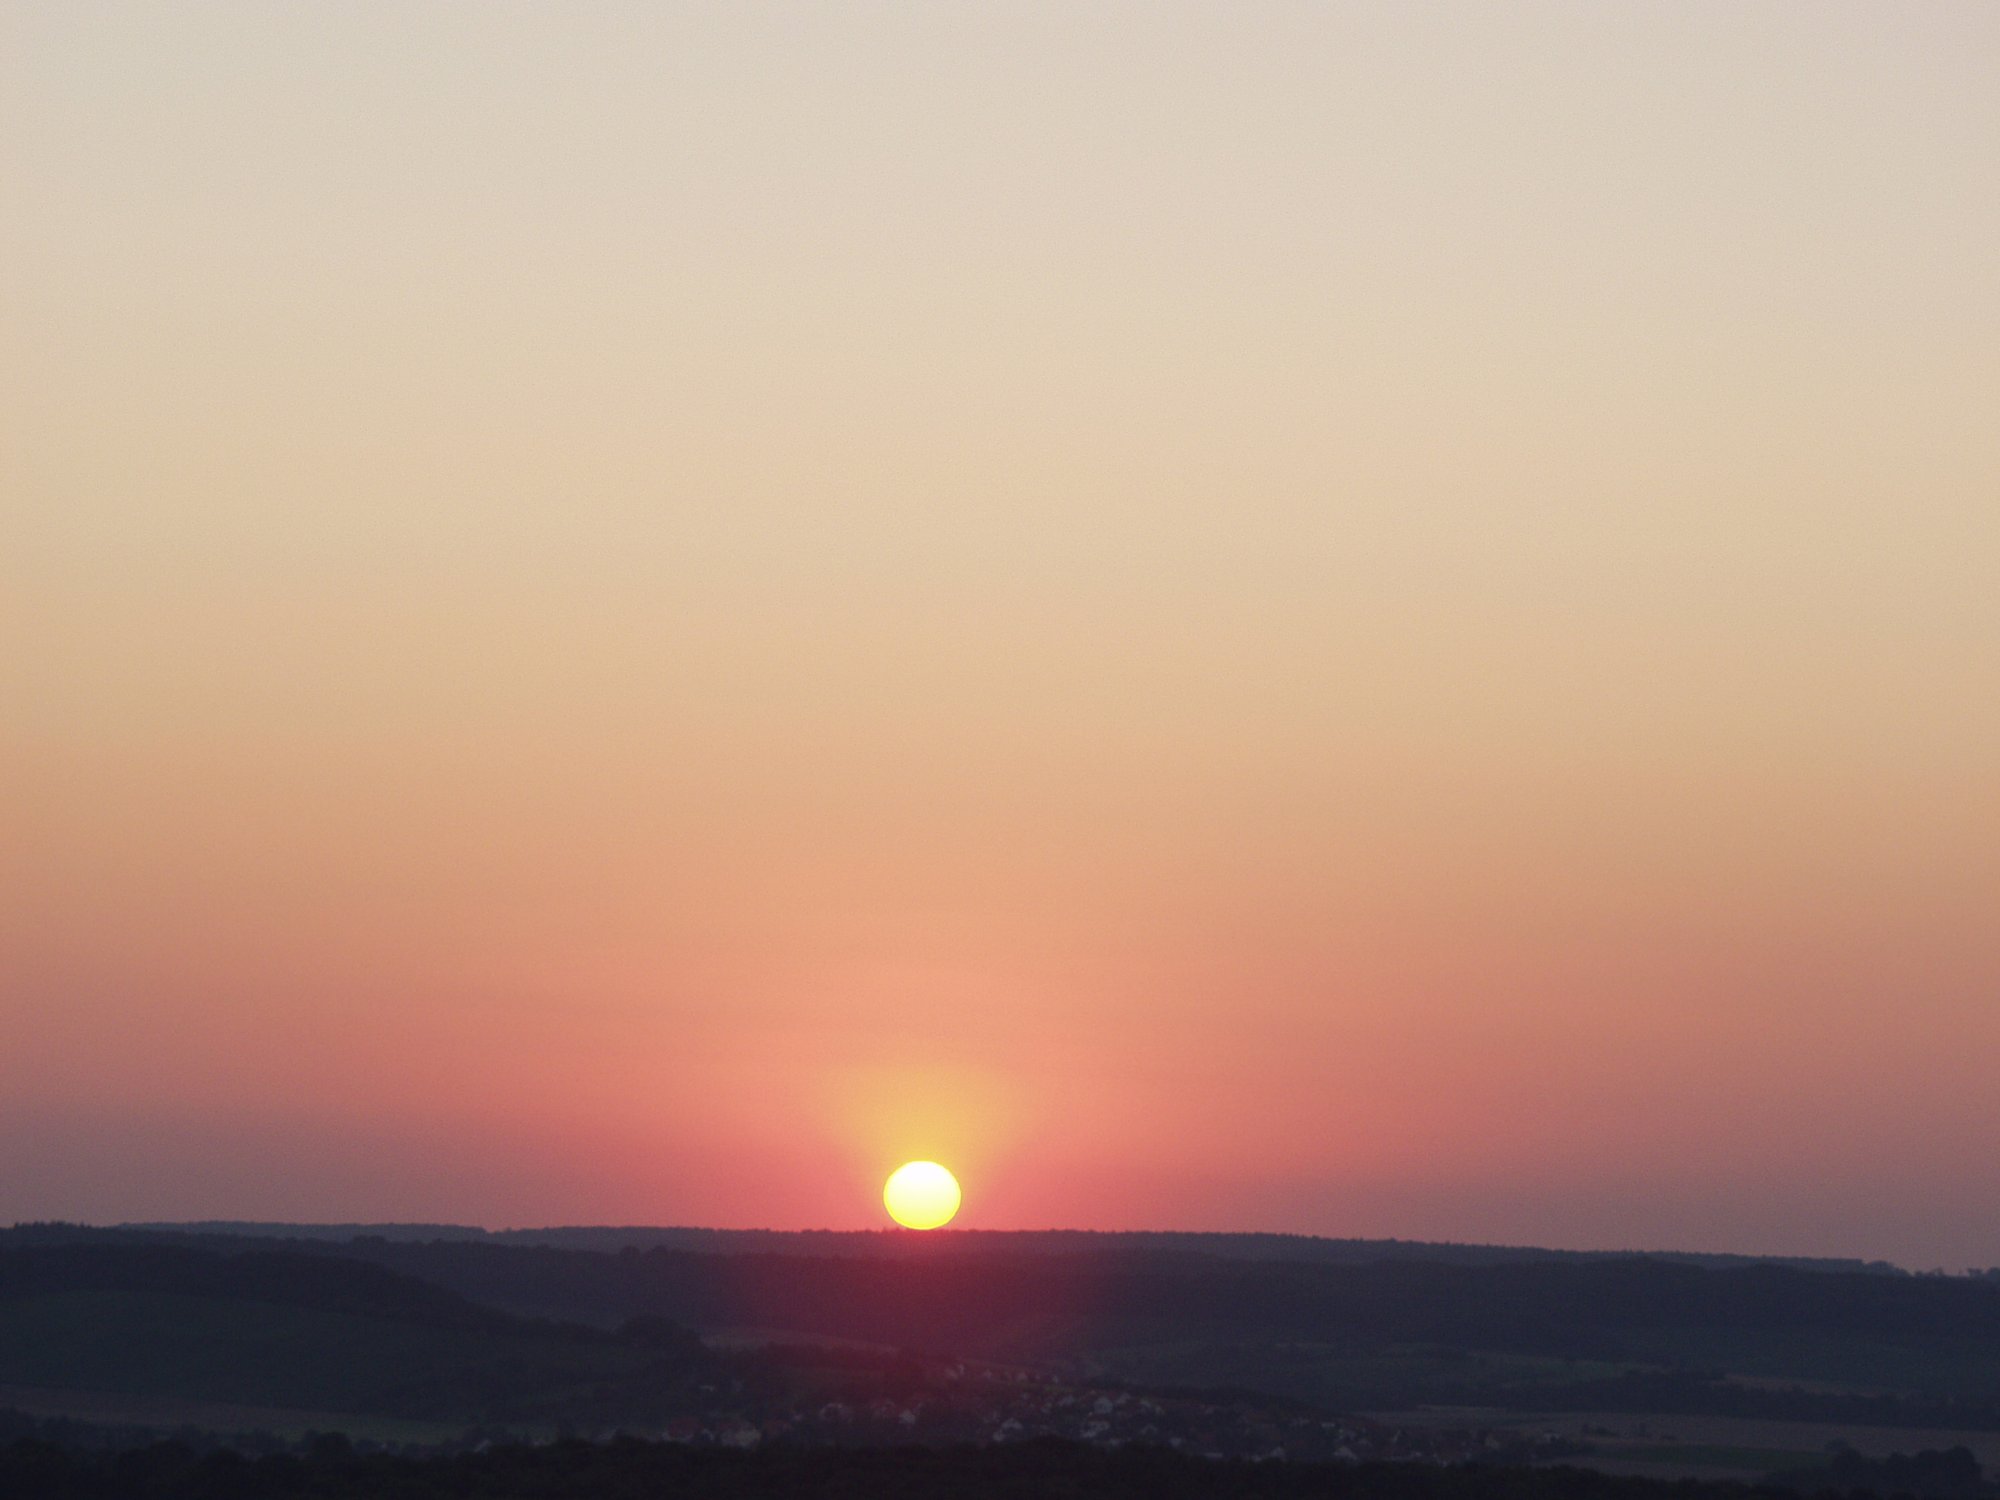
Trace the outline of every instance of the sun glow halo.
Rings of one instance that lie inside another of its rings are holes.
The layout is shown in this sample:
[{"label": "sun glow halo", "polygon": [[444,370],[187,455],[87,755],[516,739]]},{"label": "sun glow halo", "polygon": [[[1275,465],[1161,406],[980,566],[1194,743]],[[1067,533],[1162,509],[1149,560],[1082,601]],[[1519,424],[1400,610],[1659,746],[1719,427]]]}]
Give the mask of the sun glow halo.
[{"label": "sun glow halo", "polygon": [[930,1161],[912,1161],[900,1167],[888,1179],[883,1190],[883,1201],[891,1217],[903,1227],[919,1230],[935,1229],[949,1222],[958,1211],[961,1201],[961,1190],[953,1174],[940,1164]]}]

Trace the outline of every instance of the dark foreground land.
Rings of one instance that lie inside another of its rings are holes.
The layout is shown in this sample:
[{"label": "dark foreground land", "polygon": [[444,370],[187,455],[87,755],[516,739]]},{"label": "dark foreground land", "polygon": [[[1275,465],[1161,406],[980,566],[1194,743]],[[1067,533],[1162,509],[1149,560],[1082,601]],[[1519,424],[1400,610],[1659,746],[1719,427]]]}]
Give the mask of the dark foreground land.
[{"label": "dark foreground land", "polygon": [[[0,1447],[0,1494],[15,1500],[341,1500],[354,1496],[402,1500],[654,1500],[659,1497],[709,1500],[767,1496],[771,1500],[899,1500],[1386,1500],[1796,1500],[1795,1493],[1724,1482],[1663,1482],[1569,1469],[1217,1462],[1155,1449],[1100,1450],[1053,1441],[992,1448],[791,1449],[741,1454],[624,1439],[606,1444],[570,1442],[431,1457],[358,1455],[340,1440],[323,1440],[302,1453],[249,1458],[225,1449],[204,1453],[174,1443],[115,1453],[89,1453],[28,1440]],[[1975,1500],[1991,1490],[1929,1490],[1941,1500]]]},{"label": "dark foreground land", "polygon": [[[1215,1237],[985,1236],[703,1237],[686,1249],[681,1231],[572,1231],[549,1236],[228,1233],[31,1226],[0,1232],[0,1439],[56,1444],[51,1471],[88,1486],[116,1473],[162,1437],[176,1438],[225,1487],[318,1464],[308,1434],[344,1433],[366,1482],[413,1494],[392,1466],[419,1462],[408,1484],[440,1484],[498,1451],[528,1474],[559,1439],[665,1442],[665,1453],[631,1463],[691,1464],[703,1484],[744,1484],[859,1450],[1024,1451],[1054,1439],[1085,1455],[1170,1450],[1178,1461],[1247,1462],[1335,1474],[1476,1470],[1497,1495],[1560,1462],[1627,1479],[1684,1478],[1967,1500],[1989,1493],[1979,1467],[2000,1468],[2000,1275],[1913,1276],[1870,1266],[1530,1254]],[[1022,1458],[994,1458],[994,1484],[1015,1483]],[[985,1460],[957,1458],[977,1494]]]}]

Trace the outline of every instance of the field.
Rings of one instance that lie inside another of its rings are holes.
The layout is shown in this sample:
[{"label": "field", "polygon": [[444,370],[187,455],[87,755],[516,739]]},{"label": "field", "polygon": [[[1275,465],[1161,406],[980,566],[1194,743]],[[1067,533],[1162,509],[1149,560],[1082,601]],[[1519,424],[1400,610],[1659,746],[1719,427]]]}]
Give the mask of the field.
[{"label": "field", "polygon": [[535,1331],[439,1327],[330,1309],[152,1291],[83,1290],[0,1301],[0,1382],[49,1389],[118,1389],[233,1404],[370,1413],[427,1420],[468,1420],[487,1396],[526,1389],[538,1394],[632,1375],[645,1366],[644,1353]]},{"label": "field", "polygon": [[1841,1444],[1873,1457],[1965,1446],[1988,1468],[2000,1466],[2000,1433],[1920,1428],[1887,1428],[1661,1413],[1524,1413],[1486,1408],[1427,1407],[1420,1410],[1370,1413],[1371,1419],[1398,1428],[1425,1430],[1480,1428],[1551,1434],[1590,1445],[1594,1452],[1562,1461],[1607,1472],[1669,1478],[1680,1477],[1753,1479],[1778,1470],[1797,1469],[1822,1462],[1831,1448]]},{"label": "field", "polygon": [[1533,1392],[1540,1388],[1614,1376],[1634,1367],[1628,1364],[1502,1352],[1472,1351],[1415,1343],[1380,1346],[1286,1340],[1273,1342],[1183,1342],[1124,1347],[1103,1351],[1100,1362],[1114,1376],[1141,1384],[1258,1389],[1336,1410],[1350,1409],[1388,1391],[1413,1404],[1449,1406],[1475,1403],[1497,1388]]},{"label": "field", "polygon": [[245,1434],[263,1432],[293,1441],[313,1432],[342,1432],[349,1436],[388,1443],[438,1443],[458,1436],[463,1428],[443,1424],[343,1413],[245,1405],[161,1395],[136,1395],[0,1385],[0,1410],[19,1411],[38,1418],[66,1418],[96,1426],[115,1428],[141,1428],[164,1434],[191,1428],[206,1433]]}]

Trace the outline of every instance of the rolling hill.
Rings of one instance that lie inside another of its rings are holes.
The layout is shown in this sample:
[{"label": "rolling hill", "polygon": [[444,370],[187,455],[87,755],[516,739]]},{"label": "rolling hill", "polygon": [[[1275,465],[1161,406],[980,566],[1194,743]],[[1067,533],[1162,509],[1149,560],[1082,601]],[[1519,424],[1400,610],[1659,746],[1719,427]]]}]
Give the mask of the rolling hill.
[{"label": "rolling hill", "polygon": [[655,1326],[621,1336],[601,1329],[557,1326],[476,1304],[448,1289],[365,1260],[281,1250],[100,1242],[0,1247],[0,1386],[29,1390],[44,1408],[61,1409],[60,1394],[153,1398],[454,1423],[558,1424],[583,1412],[663,1416],[689,1382],[711,1375],[718,1363],[692,1339]]},{"label": "rolling hill", "polygon": [[[992,1361],[1155,1387],[1244,1389],[1350,1412],[1438,1404],[1560,1411],[1658,1411],[1877,1424],[2000,1428],[2000,1281],[1728,1263],[1717,1267],[1648,1258],[1528,1258],[1464,1264],[1432,1258],[1356,1261],[1256,1259],[1109,1236],[876,1235],[867,1254],[724,1253],[628,1244],[611,1251],[480,1236],[257,1239],[246,1234],[41,1229],[15,1232],[15,1240],[183,1249],[242,1262],[241,1277],[267,1262],[356,1261],[396,1277],[394,1329],[428,1326],[458,1364],[518,1368],[498,1350],[473,1358],[470,1345],[531,1339],[548,1360],[550,1393],[602,1367],[614,1381],[631,1359],[609,1332],[634,1318],[660,1319],[711,1335],[840,1342]],[[520,1374],[517,1393],[467,1383],[449,1362],[435,1376],[453,1409],[518,1408],[535,1382]],[[342,1398],[397,1412],[415,1409],[413,1387],[374,1374],[364,1389],[351,1377]],[[380,1318],[349,1283],[334,1278],[318,1291],[314,1317]],[[263,1347],[246,1331],[230,1334],[247,1355]],[[389,1349],[392,1336],[372,1322],[374,1347]]]}]

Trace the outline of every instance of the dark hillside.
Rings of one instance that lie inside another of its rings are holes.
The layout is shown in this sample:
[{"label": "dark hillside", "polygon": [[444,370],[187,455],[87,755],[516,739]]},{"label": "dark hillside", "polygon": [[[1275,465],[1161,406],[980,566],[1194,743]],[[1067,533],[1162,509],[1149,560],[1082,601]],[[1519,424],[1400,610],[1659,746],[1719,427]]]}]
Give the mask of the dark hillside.
[{"label": "dark hillside", "polygon": [[439,1328],[502,1329],[518,1321],[438,1286],[361,1259],[313,1254],[291,1249],[248,1249],[235,1255],[177,1245],[103,1241],[60,1245],[0,1249],[0,1301],[109,1290],[232,1299],[399,1320]]},{"label": "dark hillside", "polygon": [[701,1328],[760,1325],[943,1351],[1000,1353],[1036,1342],[1087,1347],[1196,1336],[1436,1343],[1571,1358],[1639,1358],[1701,1336],[1801,1335],[1921,1350],[1961,1346],[2000,1353],[2000,1285],[1989,1279],[1812,1274],[1769,1265],[1717,1270],[1645,1259],[1476,1265],[1386,1261],[1352,1266],[1235,1261],[1174,1252],[1122,1251],[1061,1255],[974,1253],[939,1242],[919,1242],[898,1258],[713,1255],[662,1249],[614,1254],[480,1242],[405,1243],[363,1240],[339,1247],[339,1254],[366,1258],[495,1306],[611,1325],[639,1313],[671,1317]]},{"label": "dark hillside", "polygon": [[[960,1253],[1029,1255],[1128,1252],[1173,1252],[1236,1260],[1355,1265],[1385,1261],[1425,1261],[1464,1266],[1532,1262],[1581,1263],[1642,1257],[1715,1270],[1763,1265],[1840,1274],[1906,1275],[1889,1262],[1842,1258],[1767,1256],[1654,1250],[1588,1251],[1394,1239],[1374,1240],[1273,1233],[1048,1230],[1004,1231],[951,1229],[928,1237]],[[896,1230],[861,1231],[721,1229],[695,1227],[585,1226],[491,1231],[474,1227],[420,1224],[303,1225],[274,1222],[208,1221],[130,1225],[129,1229],[274,1240],[297,1239],[342,1243],[361,1237],[420,1242],[451,1240],[611,1252],[627,1249],[677,1249],[719,1254],[788,1254],[819,1258],[899,1258],[911,1253],[912,1235]]]},{"label": "dark hillside", "polygon": [[[1159,1248],[1011,1254],[1006,1238],[894,1236],[896,1255],[712,1254],[662,1248],[606,1253],[485,1238],[261,1242],[247,1237],[74,1230],[77,1245],[228,1250],[237,1293],[268,1297],[297,1284],[311,1261],[366,1260],[386,1281],[330,1269],[313,1305],[472,1328],[492,1311],[612,1329],[641,1316],[704,1331],[837,1339],[946,1357],[986,1359],[1158,1387],[1241,1387],[1340,1411],[1393,1410],[1428,1404],[1576,1411],[1648,1410],[1895,1425],[2000,1426],[2000,1280],[1844,1274],[1760,1264],[1717,1269],[1641,1258],[1453,1264],[1422,1260],[1344,1264],[1232,1259]],[[127,1263],[147,1278],[216,1276],[213,1264],[141,1257]],[[67,1232],[47,1226],[7,1238],[50,1246]]]},{"label": "dark hillside", "polygon": [[367,1262],[329,1256],[253,1251],[235,1254],[139,1243],[0,1249],[0,1385],[55,1392],[166,1396],[252,1407],[301,1409],[440,1421],[561,1422],[581,1411],[658,1418],[691,1382],[712,1372],[716,1362],[686,1337],[621,1338],[607,1332],[538,1323],[469,1302],[451,1291]]}]

